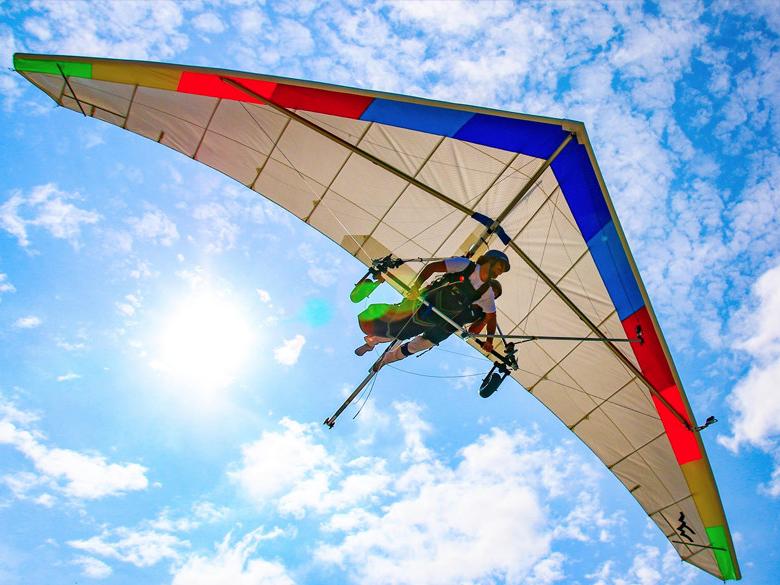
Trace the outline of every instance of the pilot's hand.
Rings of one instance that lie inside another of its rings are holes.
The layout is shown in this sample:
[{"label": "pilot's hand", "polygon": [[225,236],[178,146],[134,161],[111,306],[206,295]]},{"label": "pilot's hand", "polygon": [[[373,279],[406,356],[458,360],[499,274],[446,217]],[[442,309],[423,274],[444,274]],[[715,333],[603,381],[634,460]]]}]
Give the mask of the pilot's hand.
[{"label": "pilot's hand", "polygon": [[490,353],[493,351],[493,343],[492,339],[488,339],[481,343],[482,347],[485,352]]}]

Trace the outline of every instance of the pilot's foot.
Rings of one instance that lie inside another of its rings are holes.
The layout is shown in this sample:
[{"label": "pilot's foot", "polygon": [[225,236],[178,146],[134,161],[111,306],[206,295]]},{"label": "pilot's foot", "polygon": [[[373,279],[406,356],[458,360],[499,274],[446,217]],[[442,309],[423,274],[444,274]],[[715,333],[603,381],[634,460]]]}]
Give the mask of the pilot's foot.
[{"label": "pilot's foot", "polygon": [[365,344],[355,349],[354,352],[357,356],[362,356],[366,353],[373,350],[374,346],[367,343],[365,343]]}]

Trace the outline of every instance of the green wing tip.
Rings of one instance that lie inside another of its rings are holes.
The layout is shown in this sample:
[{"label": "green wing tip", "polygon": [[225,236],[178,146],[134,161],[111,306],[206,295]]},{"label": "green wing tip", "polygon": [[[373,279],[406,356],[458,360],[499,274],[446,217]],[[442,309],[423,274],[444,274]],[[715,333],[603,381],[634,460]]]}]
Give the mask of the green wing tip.
[{"label": "green wing tip", "polygon": [[732,558],[731,548],[725,530],[722,526],[706,527],[706,532],[713,547],[717,547],[713,552],[724,580],[739,580],[740,576],[737,575],[737,571]]},{"label": "green wing tip", "polygon": [[71,61],[59,61],[53,58],[40,57],[38,58],[31,58],[27,55],[15,53],[13,57],[13,65],[15,70],[19,72],[42,73],[59,75],[62,73],[69,77],[92,78],[92,64],[90,63]]}]

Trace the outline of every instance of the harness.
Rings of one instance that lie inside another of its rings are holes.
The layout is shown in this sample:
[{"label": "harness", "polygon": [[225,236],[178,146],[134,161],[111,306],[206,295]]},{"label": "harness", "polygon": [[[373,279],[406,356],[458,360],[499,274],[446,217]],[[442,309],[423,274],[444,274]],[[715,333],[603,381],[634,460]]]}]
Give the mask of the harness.
[{"label": "harness", "polygon": [[[468,266],[462,271],[454,273],[445,273],[420,292],[423,299],[455,321],[461,323],[467,323],[475,321],[484,316],[484,311],[473,303],[482,297],[488,289],[493,287],[496,281],[490,278],[476,289],[472,284],[470,278],[477,266],[474,262],[469,262]],[[421,323],[439,325],[442,320],[435,315],[429,306],[423,305],[417,313],[417,317]]]}]

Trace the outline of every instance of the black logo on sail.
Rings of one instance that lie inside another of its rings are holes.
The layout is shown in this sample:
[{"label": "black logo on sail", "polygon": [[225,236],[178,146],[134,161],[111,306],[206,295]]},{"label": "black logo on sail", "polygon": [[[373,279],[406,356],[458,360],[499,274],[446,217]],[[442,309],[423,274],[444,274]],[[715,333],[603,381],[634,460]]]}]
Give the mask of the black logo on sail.
[{"label": "black logo on sail", "polygon": [[688,533],[696,535],[696,532],[689,526],[688,526],[685,520],[685,515],[681,511],[678,519],[680,523],[676,530],[680,536],[686,539],[690,542],[693,542],[693,539]]}]

